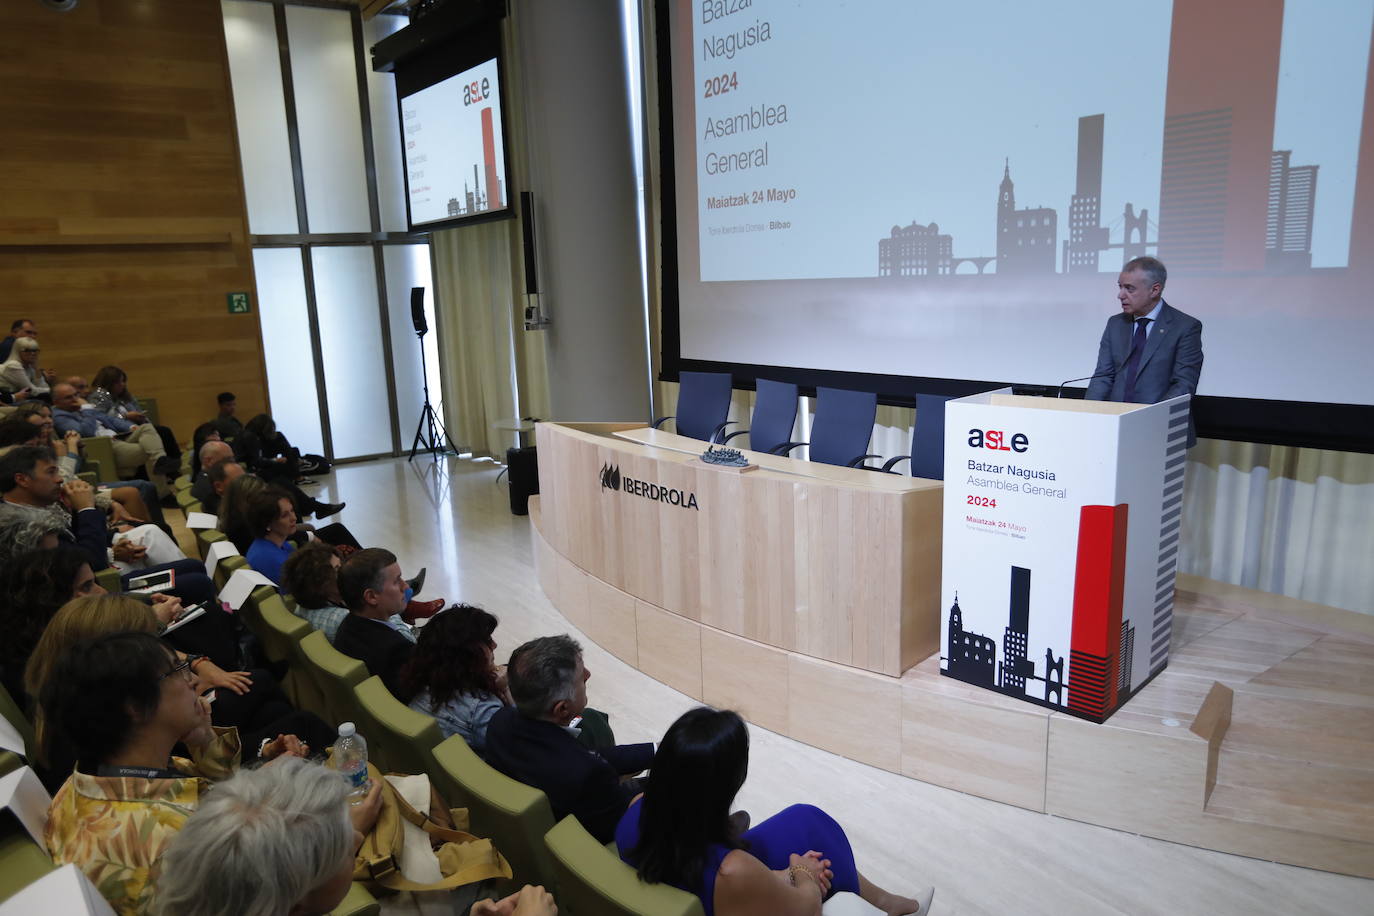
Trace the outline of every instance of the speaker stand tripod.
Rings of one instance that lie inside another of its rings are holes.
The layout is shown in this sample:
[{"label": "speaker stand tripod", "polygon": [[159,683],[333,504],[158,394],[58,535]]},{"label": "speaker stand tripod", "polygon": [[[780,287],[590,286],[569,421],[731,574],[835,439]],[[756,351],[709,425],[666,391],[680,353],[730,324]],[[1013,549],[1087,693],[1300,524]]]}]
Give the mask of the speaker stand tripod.
[{"label": "speaker stand tripod", "polygon": [[432,455],[441,455],[447,453],[457,453],[430,401],[428,392],[427,369],[424,357],[423,342],[426,331],[418,331],[416,337],[420,340],[423,394],[424,399],[414,440],[408,458],[408,462],[413,460],[418,451],[422,450]]}]

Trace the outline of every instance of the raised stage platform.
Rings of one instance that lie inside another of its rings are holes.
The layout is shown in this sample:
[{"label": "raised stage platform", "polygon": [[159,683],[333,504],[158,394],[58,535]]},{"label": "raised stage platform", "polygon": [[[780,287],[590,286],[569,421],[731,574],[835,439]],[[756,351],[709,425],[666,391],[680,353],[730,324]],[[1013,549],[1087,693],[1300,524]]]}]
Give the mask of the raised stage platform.
[{"label": "raised stage platform", "polygon": [[810,656],[741,637],[649,603],[592,575],[549,546],[537,496],[530,501],[534,554],[541,587],[556,607],[592,640],[630,665],[703,703],[737,709],[756,725],[840,755],[927,782],[1049,814],[1211,849],[1364,877],[1374,877],[1374,617],[1186,576],[1179,576],[1169,666],[1103,725],[998,696],[939,675],[937,653],[895,677]]}]

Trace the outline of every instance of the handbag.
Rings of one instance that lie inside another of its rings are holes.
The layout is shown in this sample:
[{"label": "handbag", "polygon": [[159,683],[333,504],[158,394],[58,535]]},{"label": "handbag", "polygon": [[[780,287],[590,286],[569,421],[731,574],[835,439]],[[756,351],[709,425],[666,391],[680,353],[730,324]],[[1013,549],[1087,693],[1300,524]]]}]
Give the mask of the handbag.
[{"label": "handbag", "polygon": [[[370,890],[413,891],[449,890],[489,879],[512,878],[512,871],[508,862],[489,840],[467,833],[468,815],[466,808],[449,809],[431,785],[431,811],[422,813],[413,808],[369,762],[369,777],[383,786],[381,808],[376,824],[364,839],[355,859],[354,880],[364,883]],[[404,844],[404,825],[405,821],[421,828],[430,839],[444,878],[438,882],[422,883],[409,880],[399,871],[400,854]]]}]

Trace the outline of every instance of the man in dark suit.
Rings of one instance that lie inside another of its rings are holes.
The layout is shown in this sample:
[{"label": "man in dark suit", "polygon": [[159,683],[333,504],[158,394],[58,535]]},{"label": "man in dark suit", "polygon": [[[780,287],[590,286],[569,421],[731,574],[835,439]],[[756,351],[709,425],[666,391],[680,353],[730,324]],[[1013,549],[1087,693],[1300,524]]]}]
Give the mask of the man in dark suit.
[{"label": "man in dark suit", "polygon": [[205,443],[201,450],[201,458],[203,471],[191,488],[191,495],[201,503],[204,511],[218,516],[222,498],[232,481],[246,473],[242,465],[235,461],[231,450],[227,444],[219,441]]},{"label": "man in dark suit", "polygon": [[615,826],[640,788],[639,780],[622,781],[620,777],[640,772],[652,764],[653,744],[621,745],[592,751],[574,736],[575,723],[587,706],[586,680],[591,676],[583,661],[580,645],[567,635],[534,639],[514,650],[507,667],[507,682],[515,706],[496,711],[487,728],[487,760],[497,769],[520,782],[539,788],[547,795],[556,820],[573,813],[584,828],[604,844],[613,838]]},{"label": "man in dark suit", "polygon": [[334,649],[363,661],[370,674],[380,676],[392,694],[405,701],[399,682],[399,671],[414,652],[416,640],[413,630],[401,619],[400,612],[406,608],[406,583],[394,554],[382,548],[361,549],[351,555],[338,572],[337,581],[340,597],[351,613],[340,625],[334,640]]},{"label": "man in dark suit", "polygon": [[[1098,362],[1085,399],[1140,403],[1156,403],[1196,391],[1203,362],[1200,321],[1168,305],[1161,297],[1168,274],[1162,262],[1152,257],[1139,257],[1127,262],[1119,276],[1117,293],[1123,312],[1108,319],[1100,344]],[[1190,416],[1188,445],[1192,446],[1196,440]]]}]

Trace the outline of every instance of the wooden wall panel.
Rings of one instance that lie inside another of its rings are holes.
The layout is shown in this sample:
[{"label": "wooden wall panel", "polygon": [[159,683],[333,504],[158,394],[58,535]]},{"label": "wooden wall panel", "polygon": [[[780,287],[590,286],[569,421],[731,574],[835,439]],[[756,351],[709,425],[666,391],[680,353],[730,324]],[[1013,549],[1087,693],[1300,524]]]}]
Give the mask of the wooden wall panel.
[{"label": "wooden wall panel", "polygon": [[[244,419],[267,407],[265,373],[220,5],[216,0],[84,0],[75,11],[59,15],[35,3],[6,4],[0,40],[0,123],[4,125],[0,167],[0,335],[16,317],[32,318],[40,329],[41,363],[64,375],[91,375],[109,362],[125,368],[134,394],[157,397],[162,420],[187,442],[196,424],[214,415],[217,391],[235,390]],[[246,315],[227,313],[227,292],[252,293],[253,311]]]}]

